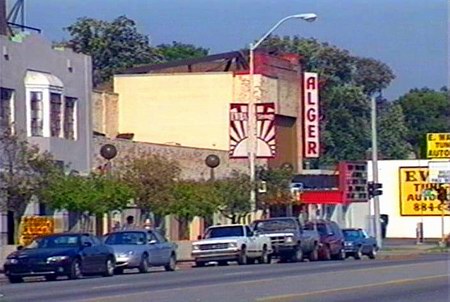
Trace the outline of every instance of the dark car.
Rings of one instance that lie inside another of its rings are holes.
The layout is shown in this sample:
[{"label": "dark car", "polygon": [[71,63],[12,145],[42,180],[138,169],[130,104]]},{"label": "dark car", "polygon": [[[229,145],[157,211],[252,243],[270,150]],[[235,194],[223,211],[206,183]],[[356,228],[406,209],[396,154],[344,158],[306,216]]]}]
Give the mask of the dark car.
[{"label": "dark car", "polygon": [[371,259],[375,259],[377,252],[378,248],[377,246],[376,239],[367,235],[365,231],[359,228],[349,228],[342,230],[345,238],[345,246],[346,256],[348,257],[352,256],[356,259],[361,259],[363,255],[367,256]]},{"label": "dark car", "polygon": [[317,230],[320,236],[320,241],[321,245],[320,250],[320,259],[325,260],[337,259],[338,260],[344,260],[346,257],[344,244],[345,240],[344,236],[341,229],[337,223],[333,221],[323,220],[314,220],[308,221],[305,225],[305,230]]},{"label": "dark car", "polygon": [[114,251],[116,259],[116,273],[120,274],[125,269],[133,269],[137,268],[142,273],[148,273],[151,266],[163,266],[167,272],[176,270],[176,263],[177,259],[176,254],[177,245],[169,241],[156,230],[137,230],[127,230],[110,233],[105,236],[105,244],[109,245]]},{"label": "dark car", "polygon": [[265,236],[270,238],[272,247],[274,251],[272,255],[279,258],[281,262],[285,262],[289,260],[298,261],[303,261],[305,256],[309,258],[309,260],[314,261],[318,260],[319,252],[319,236],[317,232],[311,231],[305,231],[298,220],[293,217],[276,217],[278,218],[273,218],[254,221],[253,226],[254,231],[261,236]]},{"label": "dark car", "polygon": [[70,279],[79,279],[85,274],[100,274],[104,276],[113,276],[115,265],[115,259],[113,250],[109,247],[103,244],[100,239],[90,234],[78,233],[64,233],[40,237],[24,248],[19,247],[17,251],[12,253],[8,256],[4,265],[4,272],[11,283],[19,283],[23,281],[23,277],[38,276],[43,276],[49,281],[55,280],[59,276],[66,276]]}]

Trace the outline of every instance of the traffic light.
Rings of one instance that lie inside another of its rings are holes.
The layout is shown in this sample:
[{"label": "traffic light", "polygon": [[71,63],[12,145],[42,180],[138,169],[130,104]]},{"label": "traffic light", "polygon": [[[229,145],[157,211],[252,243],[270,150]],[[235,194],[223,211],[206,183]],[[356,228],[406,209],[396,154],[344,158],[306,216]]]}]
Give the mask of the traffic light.
[{"label": "traffic light", "polygon": [[376,196],[382,195],[383,193],[382,188],[382,184],[380,183],[368,182],[367,185],[368,198],[370,199]]},{"label": "traffic light", "polygon": [[439,187],[437,191],[438,193],[438,200],[442,202],[443,203],[448,200],[447,196],[447,192],[446,188],[442,187],[440,187],[440,189]]}]

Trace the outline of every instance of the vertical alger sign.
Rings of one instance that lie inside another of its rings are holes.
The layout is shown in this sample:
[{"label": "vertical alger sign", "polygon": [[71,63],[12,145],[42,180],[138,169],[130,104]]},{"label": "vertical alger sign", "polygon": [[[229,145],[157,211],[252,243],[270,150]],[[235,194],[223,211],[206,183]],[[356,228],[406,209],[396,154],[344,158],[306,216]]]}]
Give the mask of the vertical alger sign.
[{"label": "vertical alger sign", "polygon": [[303,83],[304,98],[303,102],[304,114],[303,118],[304,126],[304,158],[318,158],[319,156],[320,145],[319,134],[319,98],[318,73],[304,72]]}]

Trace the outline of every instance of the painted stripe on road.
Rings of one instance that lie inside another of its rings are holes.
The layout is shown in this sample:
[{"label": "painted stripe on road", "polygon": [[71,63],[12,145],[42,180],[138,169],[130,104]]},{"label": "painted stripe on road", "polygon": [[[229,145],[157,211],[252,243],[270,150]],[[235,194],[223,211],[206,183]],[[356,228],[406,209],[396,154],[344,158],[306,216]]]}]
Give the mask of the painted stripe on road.
[{"label": "painted stripe on road", "polygon": [[365,289],[375,287],[393,285],[401,285],[411,283],[416,283],[422,281],[438,279],[445,278],[449,278],[450,275],[439,275],[435,276],[430,276],[412,279],[402,279],[378,283],[356,286],[340,288],[324,290],[315,291],[306,293],[296,294],[291,294],[259,298],[255,301],[262,302],[287,302],[298,301],[298,299],[314,296],[326,294],[332,294],[350,291]]}]

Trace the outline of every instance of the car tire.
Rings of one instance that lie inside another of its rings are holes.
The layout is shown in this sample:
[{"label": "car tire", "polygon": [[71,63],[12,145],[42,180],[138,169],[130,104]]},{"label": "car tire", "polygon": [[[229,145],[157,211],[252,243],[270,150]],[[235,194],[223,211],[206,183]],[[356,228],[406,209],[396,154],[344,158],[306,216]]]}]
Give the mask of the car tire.
[{"label": "car tire", "polygon": [[355,255],[353,255],[355,260],[361,260],[362,256],[362,248],[363,247],[359,246],[357,251],[353,254]]},{"label": "car tire", "polygon": [[309,255],[309,261],[317,261],[319,258],[319,247],[316,245],[315,245],[313,250]]},{"label": "car tire", "polygon": [[168,264],[164,266],[165,270],[168,271],[175,271],[176,269],[176,258],[174,254],[171,255],[171,256]]},{"label": "car tire", "polygon": [[74,259],[71,264],[70,271],[69,276],[68,274],[69,279],[74,280],[82,278],[82,271],[81,269],[82,265],[80,260],[78,259]]},{"label": "car tire", "polygon": [[8,278],[9,282],[13,284],[18,283],[23,283],[23,281],[24,281],[22,277],[14,276],[8,276]]},{"label": "car tire", "polygon": [[368,255],[369,259],[376,259],[377,252],[376,250],[377,248],[375,247],[374,246]]},{"label": "car tire", "polygon": [[270,255],[269,257],[267,249],[265,246],[264,249],[263,249],[261,257],[258,259],[258,263],[261,264],[269,264],[270,262]]},{"label": "car tire", "polygon": [[116,267],[114,271],[114,274],[117,275],[122,275],[124,272],[124,268],[121,267],[119,268]]},{"label": "car tire", "polygon": [[293,262],[302,262],[303,260],[304,254],[302,249],[301,246],[297,246],[297,248],[295,250],[293,256],[292,254],[292,258]]},{"label": "car tire", "polygon": [[46,275],[45,278],[46,281],[55,281],[57,280],[57,276],[55,275]]},{"label": "car tire", "polygon": [[336,254],[336,259],[339,260],[343,261],[344,260],[346,259],[346,253],[344,247],[342,247],[339,251],[337,255]]},{"label": "car tire", "polygon": [[227,266],[228,265],[228,261],[224,260],[220,260],[222,261],[218,261],[218,266]]},{"label": "car tire", "polygon": [[241,265],[246,265],[250,262],[247,261],[249,260],[247,254],[246,250],[244,247],[241,251],[240,255],[238,257],[238,264]]},{"label": "car tire", "polygon": [[323,248],[322,253],[322,259],[326,261],[332,260],[331,259],[331,251],[329,247],[330,246],[325,245]]},{"label": "car tire", "polygon": [[105,270],[103,274],[101,274],[105,277],[110,277],[114,275],[115,268],[114,261],[110,256],[105,262]]},{"label": "car tire", "polygon": [[145,253],[141,258],[141,263],[140,261],[139,269],[138,267],[140,273],[148,273],[150,269],[150,267],[148,257]]}]

